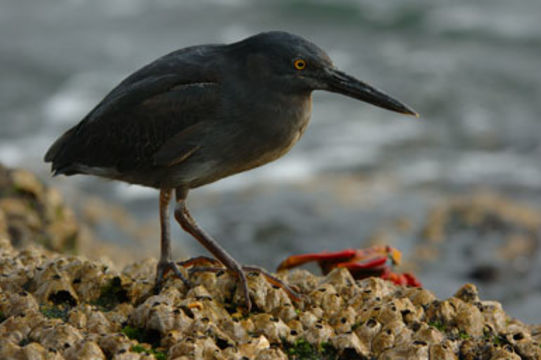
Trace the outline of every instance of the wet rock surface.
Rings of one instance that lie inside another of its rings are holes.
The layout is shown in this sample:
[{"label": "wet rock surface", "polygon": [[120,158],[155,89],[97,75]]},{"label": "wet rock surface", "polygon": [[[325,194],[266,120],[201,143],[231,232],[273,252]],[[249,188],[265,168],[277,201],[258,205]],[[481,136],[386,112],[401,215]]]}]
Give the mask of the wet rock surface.
[{"label": "wet rock surface", "polygon": [[427,289],[402,287],[378,278],[369,278],[356,282],[345,269],[336,269],[323,278],[304,270],[280,273],[279,277],[298,289],[304,298],[295,303],[256,272],[248,275],[254,309],[248,315],[242,308],[242,296],[237,290],[235,279],[227,273],[196,272],[189,277],[193,285],[190,289],[177,279],[169,277],[160,293],[154,291],[152,274],[156,264],[152,261],[137,263],[118,271],[102,263],[75,256],[58,254],[35,244],[22,250],[14,248],[4,235],[0,241],[0,358],[35,359],[333,359],[541,359],[541,329],[508,317],[498,302],[480,300],[475,286],[467,283],[452,298],[439,300]]}]

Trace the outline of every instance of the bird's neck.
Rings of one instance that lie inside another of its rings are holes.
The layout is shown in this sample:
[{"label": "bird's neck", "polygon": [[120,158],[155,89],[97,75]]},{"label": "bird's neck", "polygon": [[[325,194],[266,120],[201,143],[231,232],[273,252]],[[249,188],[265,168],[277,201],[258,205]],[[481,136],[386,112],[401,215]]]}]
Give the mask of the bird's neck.
[{"label": "bird's neck", "polygon": [[[289,123],[291,127],[305,126],[311,115],[312,102],[311,93],[294,94],[271,92],[265,92],[261,97],[255,94],[250,103],[259,114],[266,114],[267,120],[285,126]],[[264,101],[258,100],[263,98]]]}]

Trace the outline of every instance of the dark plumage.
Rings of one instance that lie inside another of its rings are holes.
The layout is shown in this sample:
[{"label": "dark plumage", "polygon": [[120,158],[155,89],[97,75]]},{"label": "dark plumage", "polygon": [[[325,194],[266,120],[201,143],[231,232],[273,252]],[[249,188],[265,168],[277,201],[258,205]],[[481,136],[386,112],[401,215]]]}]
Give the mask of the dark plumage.
[{"label": "dark plumage", "polygon": [[229,269],[237,273],[242,284],[248,308],[250,304],[242,268],[223,249],[197,226],[187,211],[185,200],[189,190],[233,174],[253,168],[274,160],[286,153],[302,135],[308,123],[311,112],[311,91],[320,89],[341,93],[395,111],[416,115],[413,110],[373,88],[337,70],[323,50],[301,37],[283,32],[270,32],[259,34],[230,45],[200,45],[175,51],[158,59],[129,76],[108,94],[82,121],[59,138],[51,147],[45,156],[45,161],[51,162],[54,174],[90,174],[161,189],[160,206],[162,233],[162,254],[158,268],[157,281],[161,282],[165,272],[172,269],[179,277],[181,274],[171,261],[167,206],[173,189],[176,193],[177,201],[175,216],[184,229],[194,236]]}]

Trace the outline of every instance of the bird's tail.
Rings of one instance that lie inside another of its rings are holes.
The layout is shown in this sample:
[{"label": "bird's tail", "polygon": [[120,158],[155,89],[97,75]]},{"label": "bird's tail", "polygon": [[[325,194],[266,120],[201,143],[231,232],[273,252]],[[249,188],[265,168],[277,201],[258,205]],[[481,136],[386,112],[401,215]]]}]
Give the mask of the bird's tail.
[{"label": "bird's tail", "polygon": [[76,128],[72,128],[66,132],[59,138],[53,143],[46,153],[44,157],[44,162],[51,162],[51,170],[54,176],[61,174],[70,175],[75,173],[72,168],[69,153],[66,149],[66,146],[70,141],[75,132]]}]

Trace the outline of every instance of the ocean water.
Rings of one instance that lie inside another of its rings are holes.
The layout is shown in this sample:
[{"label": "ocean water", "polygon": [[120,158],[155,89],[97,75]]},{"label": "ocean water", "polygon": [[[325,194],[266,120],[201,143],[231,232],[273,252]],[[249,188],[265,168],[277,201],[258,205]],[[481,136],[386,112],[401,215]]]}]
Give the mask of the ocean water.
[{"label": "ocean water", "polygon": [[[25,166],[60,188],[73,204],[91,194],[127,207],[136,218],[150,222],[157,217],[157,191],[85,177],[51,179],[42,158],[48,146],[61,133],[79,121],[113,86],[136,69],[171,50],[195,44],[235,41],[260,31],[279,29],[301,34],[326,50],[338,67],[408,103],[422,115],[420,119],[406,117],[333,94],[315,92],[312,121],[303,138],[287,156],[262,168],[226,179],[193,192],[190,199],[195,217],[240,261],[257,263],[271,268],[290,253],[365,246],[368,238],[395,218],[408,217],[414,225],[424,222],[429,209],[450,194],[460,194],[487,188],[539,208],[541,177],[541,2],[535,0],[430,1],[426,0],[397,1],[357,0],[280,1],[210,0],[200,1],[142,0],[8,0],[0,3],[0,162],[12,166]],[[540,323],[541,278],[525,275],[519,279],[504,279],[518,285],[512,296],[506,293],[506,283],[480,285],[483,296],[503,301],[514,315]],[[457,250],[459,245],[440,254],[443,272],[427,266],[417,270],[422,280],[442,297],[450,296],[463,282],[471,281],[464,270],[472,260]],[[191,253],[203,252],[192,239],[176,230],[177,243]],[[416,236],[395,236],[393,244],[406,253],[416,245]],[[541,255],[536,254],[527,271],[539,271]]]}]

